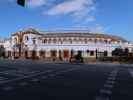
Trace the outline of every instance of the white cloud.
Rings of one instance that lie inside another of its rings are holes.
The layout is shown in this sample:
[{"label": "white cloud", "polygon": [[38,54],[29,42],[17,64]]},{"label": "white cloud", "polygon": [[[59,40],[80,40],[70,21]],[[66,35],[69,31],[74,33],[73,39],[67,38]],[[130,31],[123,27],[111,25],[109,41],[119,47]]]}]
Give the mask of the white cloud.
[{"label": "white cloud", "polygon": [[71,28],[75,30],[80,30],[83,31],[81,30],[86,31],[97,33],[105,33],[105,32],[107,28],[99,24],[94,24],[96,25],[76,25],[72,27]]},{"label": "white cloud", "polygon": [[85,17],[87,18],[87,21],[91,21],[94,20],[94,17],[90,17],[90,15],[89,15],[91,11],[95,10],[95,6],[93,0],[68,0],[70,1],[65,1],[56,5],[48,10],[49,11],[47,11],[43,13],[50,16],[61,15],[68,15],[68,14],[73,16],[74,17],[79,18],[77,19],[81,19]]},{"label": "white cloud", "polygon": [[89,29],[91,30],[89,31],[99,33],[104,33],[105,31],[105,27],[101,26],[103,25],[97,24]]},{"label": "white cloud", "polygon": [[28,0],[27,3],[28,7],[38,7],[46,4],[48,0]]}]

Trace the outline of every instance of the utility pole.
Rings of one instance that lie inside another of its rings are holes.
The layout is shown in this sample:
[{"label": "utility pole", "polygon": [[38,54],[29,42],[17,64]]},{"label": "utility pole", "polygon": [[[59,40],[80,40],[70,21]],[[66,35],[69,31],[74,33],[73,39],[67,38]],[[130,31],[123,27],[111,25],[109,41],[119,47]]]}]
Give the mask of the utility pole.
[{"label": "utility pole", "polygon": [[96,48],[96,59],[98,59],[98,53]]}]

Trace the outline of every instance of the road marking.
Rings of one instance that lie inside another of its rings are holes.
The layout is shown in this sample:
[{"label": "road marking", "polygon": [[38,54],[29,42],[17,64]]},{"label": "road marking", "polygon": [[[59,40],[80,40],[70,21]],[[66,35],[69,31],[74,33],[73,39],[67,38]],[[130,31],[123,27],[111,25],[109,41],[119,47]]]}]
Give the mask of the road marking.
[{"label": "road marking", "polygon": [[10,80],[0,81],[0,84],[3,84],[16,81],[21,80],[28,78],[30,78],[43,74],[48,73],[46,72],[39,72],[41,73],[32,74],[34,75],[29,75],[21,77],[15,78]]},{"label": "road marking", "polygon": [[133,69],[128,69],[129,72],[133,79]]},{"label": "road marking", "polygon": [[109,94],[109,95],[113,93],[111,92],[113,91],[105,89],[101,89],[100,92],[102,94]]},{"label": "road marking", "polygon": [[104,87],[107,88],[113,88],[114,86],[110,84],[104,84]]},{"label": "road marking", "polygon": [[41,79],[47,79],[49,77],[46,76],[42,76]]},{"label": "road marking", "polygon": [[116,77],[117,73],[110,73],[110,75],[115,75]]},{"label": "road marking", "polygon": [[114,75],[115,76],[118,74],[116,73],[110,73],[109,76],[113,75],[112,76]]},{"label": "road marking", "polygon": [[50,74],[47,76],[52,77],[56,76],[56,74]]},{"label": "road marking", "polygon": [[[49,70],[45,71],[44,72],[42,71],[36,71],[36,73],[32,74],[30,72],[30,74],[19,77],[12,79],[8,80],[0,81],[0,84],[6,84],[7,83],[16,81],[25,79],[30,78],[41,75],[48,73],[53,72],[53,70]],[[72,68],[68,69],[64,71],[59,71],[55,74],[52,76],[58,75],[56,74],[61,74],[67,72],[79,69],[80,68]],[[8,71],[6,71],[7,73],[8,75]],[[63,68],[63,70],[64,70],[64,69]],[[2,71],[2,73],[3,73],[3,72]]]},{"label": "road marking", "polygon": [[111,81],[111,80],[114,81],[117,79],[115,77],[108,77],[108,79],[106,80]]},{"label": "road marking", "polygon": [[25,86],[29,84],[26,82],[22,82],[18,84],[21,86]]},{"label": "road marking", "polygon": [[8,70],[0,72],[0,74],[12,75],[15,76],[21,77],[25,75],[33,74],[38,72],[40,71],[36,71],[22,70]]},{"label": "road marking", "polygon": [[13,87],[9,86],[3,88],[4,91],[8,91],[13,90]]},{"label": "road marking", "polygon": [[[112,90],[111,90],[114,86],[114,85],[118,71],[119,70],[115,70],[111,72],[110,72],[109,76],[106,81],[104,85],[104,88],[100,90],[100,92],[101,96],[98,96],[97,95],[96,100],[109,100],[109,95],[113,94],[112,93]],[[104,95],[107,94],[108,96],[107,97],[103,97],[102,94]]]},{"label": "road marking", "polygon": [[109,100],[109,98],[108,97],[98,96],[97,95],[96,100]]},{"label": "road marking", "polygon": [[40,80],[35,78],[30,81],[34,82],[38,82]]},{"label": "road marking", "polygon": [[115,82],[116,81],[107,80],[106,83],[109,84],[114,84]]},{"label": "road marking", "polygon": [[1,77],[0,76],[0,81],[7,80],[9,78]]},{"label": "road marking", "polygon": [[53,72],[53,70],[48,70],[45,72]]}]

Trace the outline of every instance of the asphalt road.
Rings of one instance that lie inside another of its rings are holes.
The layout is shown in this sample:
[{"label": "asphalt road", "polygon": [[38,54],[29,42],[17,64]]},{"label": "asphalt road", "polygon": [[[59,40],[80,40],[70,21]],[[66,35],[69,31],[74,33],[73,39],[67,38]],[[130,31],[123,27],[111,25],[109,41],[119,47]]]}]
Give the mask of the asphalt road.
[{"label": "asphalt road", "polygon": [[0,99],[3,100],[78,100],[129,100],[133,100],[133,68],[129,66],[125,65],[111,64],[88,64],[90,65],[82,64],[47,64],[36,61],[18,61],[4,60],[0,60]]}]

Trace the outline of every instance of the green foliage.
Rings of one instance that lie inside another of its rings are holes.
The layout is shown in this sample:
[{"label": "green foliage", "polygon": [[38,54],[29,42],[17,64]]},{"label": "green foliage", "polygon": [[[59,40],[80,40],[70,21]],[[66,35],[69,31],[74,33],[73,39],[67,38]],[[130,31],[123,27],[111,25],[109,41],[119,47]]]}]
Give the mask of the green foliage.
[{"label": "green foliage", "polygon": [[4,46],[0,46],[0,57],[4,57],[5,54],[5,50]]},{"label": "green foliage", "polygon": [[128,57],[129,51],[129,49],[127,48],[124,49],[120,48],[116,48],[116,49],[112,51],[112,55],[114,56],[127,57]]},{"label": "green foliage", "polygon": [[123,49],[121,48],[116,48],[116,49],[112,51],[112,55],[115,56],[122,56],[123,54]]},{"label": "green foliage", "polygon": [[127,48],[125,48],[123,54],[123,56],[128,56],[129,52],[129,49]]},{"label": "green foliage", "polygon": [[81,54],[80,50],[77,55],[74,56],[74,58],[75,58],[77,62],[83,62],[82,52]]},{"label": "green foliage", "polygon": [[[124,63],[129,62],[127,63],[132,62],[133,62],[132,57],[129,56],[130,52],[129,54],[129,49],[127,48],[123,49],[119,48],[117,48],[113,51],[112,52],[114,62],[115,61],[124,62]],[[116,60],[116,58],[117,58],[117,59]]]}]

